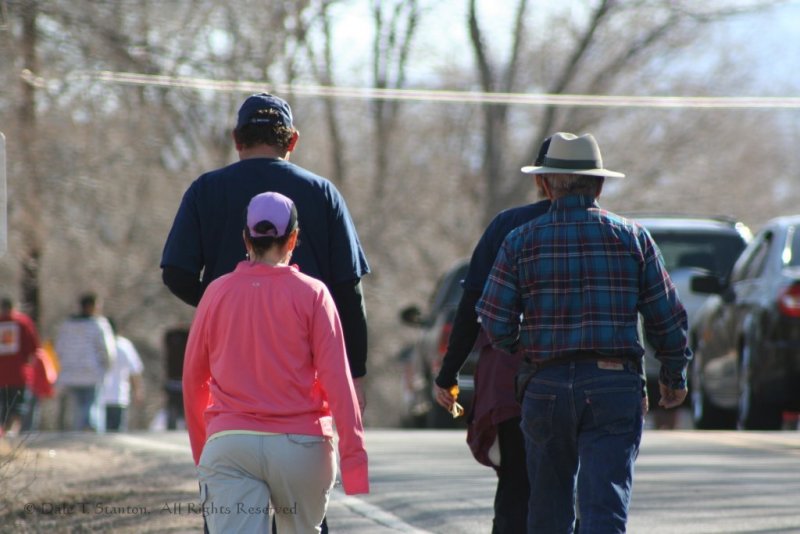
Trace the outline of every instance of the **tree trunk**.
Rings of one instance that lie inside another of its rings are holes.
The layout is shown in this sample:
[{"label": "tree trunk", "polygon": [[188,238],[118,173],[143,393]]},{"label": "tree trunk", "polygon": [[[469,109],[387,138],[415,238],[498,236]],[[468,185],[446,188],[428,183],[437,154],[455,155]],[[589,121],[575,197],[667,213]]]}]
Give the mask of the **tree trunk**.
[{"label": "tree trunk", "polygon": [[[488,222],[497,212],[507,206],[507,195],[504,195],[504,185],[507,181],[505,161],[505,151],[508,123],[508,104],[482,104],[482,110],[484,117],[484,128],[483,143],[484,149],[482,171],[485,185],[484,222]],[[517,5],[512,36],[510,55],[501,75],[495,72],[490,63],[488,52],[479,23],[475,0],[469,0],[468,9],[468,29],[482,90],[486,92],[511,92],[514,88],[520,49],[524,33],[524,18],[527,7],[527,0],[520,0]]]},{"label": "tree trunk", "polygon": [[[402,88],[405,84],[407,63],[410,49],[419,21],[419,8],[416,0],[406,1],[397,1],[388,7],[385,2],[375,0],[373,4],[373,19],[375,26],[375,36],[373,42],[373,84],[377,89]],[[382,205],[386,188],[386,181],[390,173],[390,148],[399,110],[399,102],[375,99],[372,105],[372,117],[375,135],[375,167],[373,195],[378,206]],[[388,20],[384,21],[385,11],[389,12]]]},{"label": "tree trunk", "polygon": [[[24,250],[21,255],[21,276],[20,287],[22,307],[37,324],[40,318],[40,273],[42,248],[37,215],[42,209],[39,187],[40,180],[36,144],[38,144],[36,106],[36,88],[34,84],[21,79],[21,91],[22,95],[19,111],[20,124],[18,145],[20,149],[24,187],[29,192],[24,197],[21,208],[27,212],[22,214],[26,224],[26,230],[22,244]],[[24,68],[34,73],[38,72],[37,43],[37,22],[38,4],[37,0],[31,0],[23,5],[21,9],[22,26],[21,47],[23,52]]]}]

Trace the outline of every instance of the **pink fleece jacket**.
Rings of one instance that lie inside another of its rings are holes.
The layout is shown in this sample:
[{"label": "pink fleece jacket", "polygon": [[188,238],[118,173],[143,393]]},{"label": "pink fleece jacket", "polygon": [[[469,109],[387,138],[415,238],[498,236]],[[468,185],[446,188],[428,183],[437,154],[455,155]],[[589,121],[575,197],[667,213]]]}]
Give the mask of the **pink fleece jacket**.
[{"label": "pink fleece jacket", "polygon": [[294,266],[273,266],[243,261],[230,273],[211,282],[199,304],[188,338],[183,371],[183,391],[186,422],[195,463],[199,460],[208,436],[220,431],[240,430],[334,436],[332,417],[336,420],[342,482],[346,494],[368,493],[369,487],[363,425],[349,369],[340,321],[333,301],[324,283],[300,273]]}]

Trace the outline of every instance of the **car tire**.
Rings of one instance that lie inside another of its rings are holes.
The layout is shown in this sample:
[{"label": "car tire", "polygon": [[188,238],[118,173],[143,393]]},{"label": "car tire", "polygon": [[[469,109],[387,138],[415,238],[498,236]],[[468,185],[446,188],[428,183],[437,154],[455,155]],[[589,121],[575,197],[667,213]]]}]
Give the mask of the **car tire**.
[{"label": "car tire", "polygon": [[443,408],[437,404],[435,404],[428,413],[428,428],[435,429],[450,429],[459,427],[455,419]]},{"label": "car tire", "polygon": [[778,405],[761,401],[755,394],[752,387],[751,370],[753,352],[750,344],[746,342],[742,345],[739,378],[739,403],[737,427],[741,430],[780,430],[782,426],[782,409]]},{"label": "car tire", "polygon": [[401,423],[401,428],[416,429],[423,429],[427,427],[427,412],[422,414],[408,414],[402,418]]},{"label": "car tire", "polygon": [[700,370],[701,364],[701,360],[696,353],[692,363],[691,381],[692,385],[690,389],[692,415],[692,419],[694,428],[704,430],[731,430],[736,428],[736,411],[722,408],[719,407],[712,402],[706,393],[703,384],[702,375]]}]

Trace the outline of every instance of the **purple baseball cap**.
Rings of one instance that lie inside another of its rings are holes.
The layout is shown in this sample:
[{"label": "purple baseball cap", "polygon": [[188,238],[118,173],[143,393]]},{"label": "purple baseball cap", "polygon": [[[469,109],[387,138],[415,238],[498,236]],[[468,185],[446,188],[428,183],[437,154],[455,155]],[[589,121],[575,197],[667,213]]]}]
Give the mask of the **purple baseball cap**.
[{"label": "purple baseball cap", "polygon": [[252,237],[283,237],[292,232],[297,226],[297,213],[294,203],[290,198],[275,192],[265,192],[252,197],[247,209],[247,226]]},{"label": "purple baseball cap", "polygon": [[267,118],[254,116],[257,111],[273,109],[277,111],[282,119],[280,123],[288,128],[293,128],[293,119],[291,109],[288,103],[279,97],[266,93],[260,93],[249,96],[243,103],[238,111],[237,130],[248,124],[259,123],[268,123],[272,121]]}]

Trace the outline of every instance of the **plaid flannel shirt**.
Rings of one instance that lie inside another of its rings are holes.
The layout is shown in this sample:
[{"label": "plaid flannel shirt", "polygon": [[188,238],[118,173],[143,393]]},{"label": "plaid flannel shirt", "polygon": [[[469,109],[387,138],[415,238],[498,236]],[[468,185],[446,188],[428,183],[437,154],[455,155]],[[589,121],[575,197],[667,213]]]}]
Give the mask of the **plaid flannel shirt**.
[{"label": "plaid flannel shirt", "polygon": [[519,349],[533,362],[568,356],[579,351],[591,351],[611,357],[642,358],[644,351],[637,328],[639,314],[643,317],[644,332],[662,365],[660,381],[674,389],[686,387],[686,368],[692,354],[687,344],[687,316],[663,263],[660,252],[647,231],[638,224],[601,209],[591,196],[570,196],[555,200],[548,213],[510,232],[500,249],[476,309],[485,330],[496,347],[513,351]]}]

